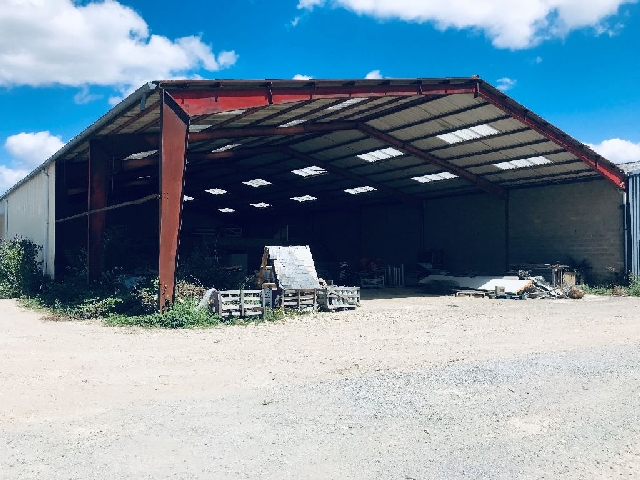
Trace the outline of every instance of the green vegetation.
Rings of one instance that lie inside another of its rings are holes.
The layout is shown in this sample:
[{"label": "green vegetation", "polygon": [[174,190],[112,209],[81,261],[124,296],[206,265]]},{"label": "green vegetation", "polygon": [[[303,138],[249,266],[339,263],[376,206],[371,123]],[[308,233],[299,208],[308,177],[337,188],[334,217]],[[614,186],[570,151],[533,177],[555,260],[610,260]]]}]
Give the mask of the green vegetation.
[{"label": "green vegetation", "polygon": [[66,252],[69,266],[63,281],[53,281],[41,274],[42,265],[37,261],[41,248],[27,239],[16,238],[8,240],[0,240],[0,298],[19,298],[24,306],[45,311],[49,320],[75,320],[102,319],[107,326],[137,326],[149,328],[207,328],[225,324],[245,324],[266,321],[279,321],[293,313],[280,310],[268,310],[262,318],[224,320],[206,308],[196,308],[206,290],[197,279],[208,274],[219,282],[225,280],[235,284],[238,280],[228,275],[216,265],[199,262],[195,255],[189,262],[194,268],[194,274],[186,275],[191,281],[180,280],[176,287],[176,300],[173,306],[158,313],[158,279],[147,276],[132,277],[117,274],[121,269],[115,267],[103,275],[101,282],[90,285],[86,283],[86,255],[81,252]]},{"label": "green vegetation", "polygon": [[42,248],[29,240],[17,237],[13,239],[0,239],[0,298],[13,298],[31,295],[36,292],[42,282],[41,265],[37,260],[38,255]]},{"label": "green vegetation", "polygon": [[583,289],[585,293],[597,295],[629,296],[640,296],[640,276],[630,275],[627,285],[612,284],[608,285],[593,286],[585,285]]}]

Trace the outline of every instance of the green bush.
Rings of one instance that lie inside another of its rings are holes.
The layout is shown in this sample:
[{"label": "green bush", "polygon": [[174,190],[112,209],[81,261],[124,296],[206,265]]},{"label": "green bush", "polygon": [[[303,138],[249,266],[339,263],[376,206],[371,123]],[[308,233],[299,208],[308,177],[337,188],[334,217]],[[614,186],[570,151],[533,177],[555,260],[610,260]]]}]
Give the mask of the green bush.
[{"label": "green bush", "polygon": [[173,329],[180,328],[203,328],[216,326],[220,324],[220,317],[212,313],[206,308],[197,308],[197,302],[196,298],[177,300],[172,307],[161,313],[156,312],[151,314],[132,316],[114,314],[106,317],[105,324],[113,326],[131,326],[152,327],[169,328]]},{"label": "green bush", "polygon": [[38,291],[43,279],[41,268],[41,263],[37,260],[42,247],[25,238],[17,237],[13,239],[0,239],[0,297],[7,298],[15,298],[27,295],[31,295]]}]

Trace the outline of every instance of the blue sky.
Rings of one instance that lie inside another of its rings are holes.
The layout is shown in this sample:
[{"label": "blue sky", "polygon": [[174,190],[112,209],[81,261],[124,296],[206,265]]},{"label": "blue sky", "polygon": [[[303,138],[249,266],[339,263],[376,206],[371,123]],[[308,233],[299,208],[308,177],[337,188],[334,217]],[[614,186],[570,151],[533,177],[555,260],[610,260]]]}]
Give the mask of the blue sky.
[{"label": "blue sky", "polygon": [[640,91],[636,83],[640,73],[640,5],[633,0],[447,0],[282,0],[278,2],[255,0],[192,0],[183,3],[160,0],[84,1],[58,0],[0,0],[0,108],[4,114],[0,123],[0,191],[7,188],[94,121],[120,99],[147,80],[187,77],[253,79],[306,77],[325,78],[481,76],[557,126],[616,162],[640,160]]}]

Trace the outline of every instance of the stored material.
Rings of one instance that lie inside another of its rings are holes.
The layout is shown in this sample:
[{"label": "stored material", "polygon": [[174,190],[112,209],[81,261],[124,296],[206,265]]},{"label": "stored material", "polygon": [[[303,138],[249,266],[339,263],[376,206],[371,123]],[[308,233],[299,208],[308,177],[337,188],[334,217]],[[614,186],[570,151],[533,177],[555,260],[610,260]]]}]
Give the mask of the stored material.
[{"label": "stored material", "polygon": [[350,287],[332,286],[328,285],[326,288],[318,290],[318,302],[321,309],[330,311],[340,309],[354,309],[360,305],[360,287]]},{"label": "stored material", "polygon": [[216,291],[213,295],[213,306],[215,313],[224,318],[260,316],[264,311],[264,299],[261,290],[227,290],[225,291]]},{"label": "stored material", "polygon": [[284,309],[294,309],[300,311],[317,311],[318,293],[318,289],[286,289],[282,291],[281,306]]},{"label": "stored material", "polygon": [[321,288],[312,255],[309,246],[266,246],[264,252],[260,274],[259,283],[271,282],[275,282],[281,290],[309,290]]},{"label": "stored material", "polygon": [[512,294],[520,294],[534,283],[531,279],[520,280],[519,277],[512,276],[498,277],[479,276],[477,277],[461,277],[441,275],[431,275],[420,280],[419,284],[426,285],[432,282],[449,282],[457,284],[461,289],[491,291],[496,291],[496,287],[500,286],[504,287],[505,293]]}]

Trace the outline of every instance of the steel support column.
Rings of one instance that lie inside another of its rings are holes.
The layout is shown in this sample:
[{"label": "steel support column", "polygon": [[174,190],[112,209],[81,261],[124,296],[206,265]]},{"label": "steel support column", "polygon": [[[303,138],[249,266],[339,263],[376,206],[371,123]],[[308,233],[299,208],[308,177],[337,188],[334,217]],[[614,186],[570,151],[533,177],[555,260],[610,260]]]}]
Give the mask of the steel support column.
[{"label": "steel support column", "polygon": [[179,106],[167,92],[163,90],[160,116],[161,120],[160,145],[160,186],[161,192],[160,207],[159,296],[160,311],[173,302],[175,295],[175,284],[178,261],[178,251],[183,199],[184,179],[188,138],[189,115]]},{"label": "steel support column", "polygon": [[[109,178],[111,171],[111,159],[108,153],[97,140],[90,140],[88,174],[88,212],[105,208],[108,203]],[[102,265],[103,239],[106,211],[99,211],[88,215],[87,253],[88,269],[88,281],[92,282],[100,280]]]}]

